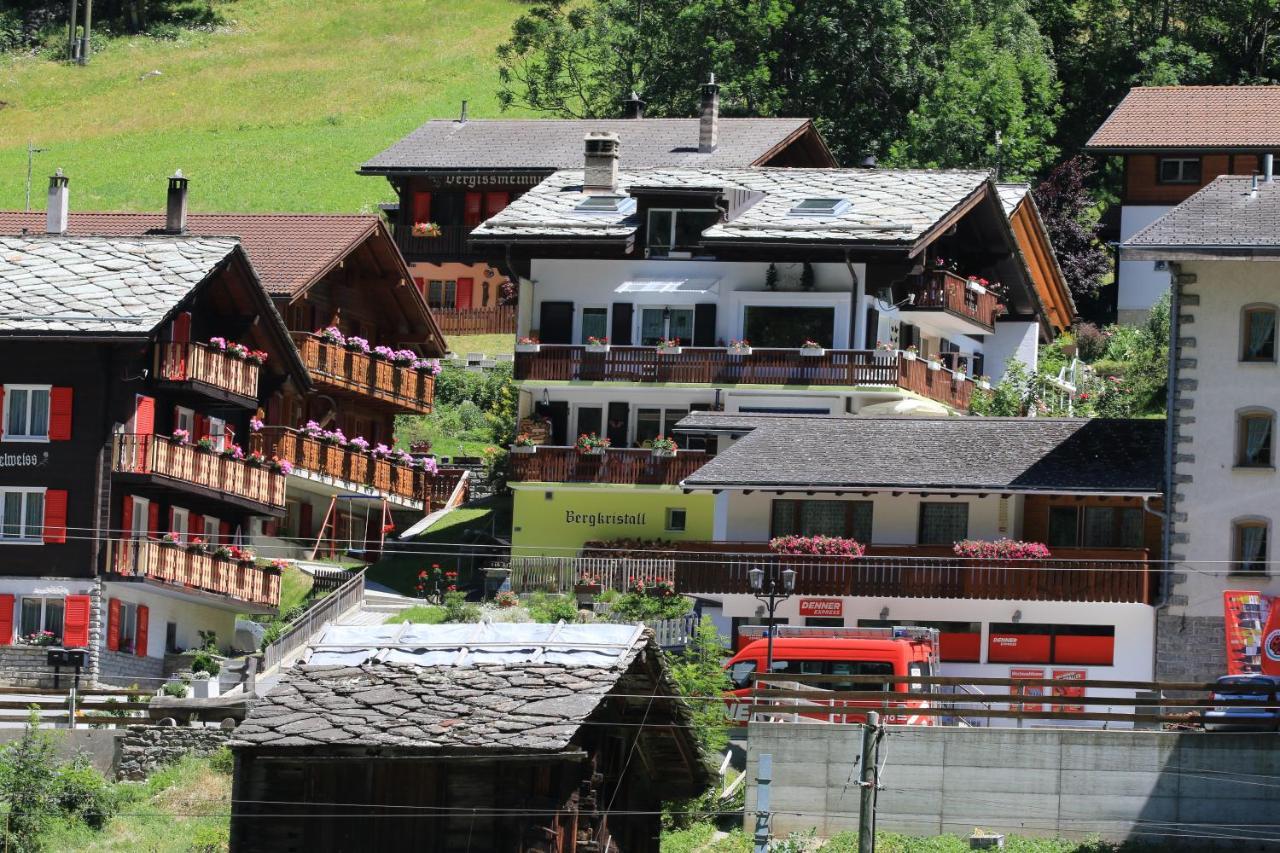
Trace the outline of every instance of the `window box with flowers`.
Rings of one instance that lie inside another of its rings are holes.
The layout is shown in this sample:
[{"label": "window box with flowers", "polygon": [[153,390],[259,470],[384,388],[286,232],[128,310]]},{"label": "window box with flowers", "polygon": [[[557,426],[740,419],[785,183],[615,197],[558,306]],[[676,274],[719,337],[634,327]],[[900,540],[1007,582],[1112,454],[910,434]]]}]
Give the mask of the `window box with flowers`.
[{"label": "window box with flowers", "polygon": [[359,336],[352,335],[345,338],[344,346],[348,351],[363,354],[369,354],[371,350],[368,340]]},{"label": "window box with flowers", "polygon": [[660,435],[651,441],[649,446],[653,457],[658,458],[671,458],[677,455],[678,449],[677,443],[671,438]]},{"label": "window box with flowers", "polygon": [[587,573],[583,573],[575,582],[574,591],[580,600],[585,596],[588,600],[592,597],[600,593],[603,589],[603,585],[599,576]]},{"label": "window box with flowers", "polygon": [[518,595],[514,592],[510,590],[505,590],[498,593],[494,599],[495,603],[499,608],[506,609],[517,607],[520,603]]},{"label": "window box with flowers", "polygon": [[953,374],[953,378],[956,384],[960,384],[968,379],[967,370],[962,367],[955,370]]},{"label": "window box with flowers", "polygon": [[959,557],[980,560],[1002,560],[1047,559],[1052,556],[1048,547],[1042,543],[1001,538],[996,540],[978,540],[966,539],[954,543],[953,552]]},{"label": "window box with flowers", "polygon": [[678,355],[682,353],[683,349],[679,338],[674,338],[670,339],[664,339],[659,342],[658,347],[659,354],[666,355]]},{"label": "window box with flowers", "polygon": [[530,435],[522,433],[516,436],[511,449],[512,453],[517,454],[536,454],[537,446]]},{"label": "window box with flowers", "polygon": [[930,371],[937,371],[941,370],[942,364],[940,360],[934,359],[932,358],[927,360],[926,364]]},{"label": "window box with flowers", "polygon": [[986,391],[990,391],[992,387],[990,377],[985,375],[982,375],[976,379],[976,384],[979,389]]},{"label": "window box with flowers", "polygon": [[745,340],[731,340],[728,348],[728,354],[735,356],[747,356],[752,354],[752,347],[749,341]]},{"label": "window box with flowers", "polygon": [[516,342],[515,351],[518,353],[536,353],[540,352],[541,344],[536,338],[530,337],[522,337]]},{"label": "window box with flowers", "polygon": [[861,557],[865,552],[865,545],[850,538],[816,535],[811,536],[797,535],[773,537],[768,544],[773,553],[792,555],[831,556],[854,558]]},{"label": "window box with flowers", "polygon": [[217,453],[218,451],[214,440],[209,436],[203,436],[195,443],[198,450],[208,453]]},{"label": "window box with flowers", "polygon": [[61,645],[61,639],[52,632],[47,630],[42,630],[18,637],[17,642],[22,645],[41,647],[51,647]]},{"label": "window box with flowers", "polygon": [[177,428],[172,431],[170,440],[173,444],[182,445],[186,445],[189,441],[190,434],[186,429]]},{"label": "window box with flowers", "polygon": [[918,349],[915,345],[911,345],[901,352],[903,357],[906,361],[915,361],[918,356]]},{"label": "window box with flowers", "polygon": [[266,463],[266,467],[271,471],[287,475],[291,474],[293,470],[293,465],[291,461],[282,459],[276,456],[272,456],[270,460]]},{"label": "window box with flowers", "polygon": [[800,355],[807,357],[820,357],[824,356],[826,351],[824,346],[817,342],[810,340],[806,340],[800,348]]},{"label": "window box with flowers", "polygon": [[340,346],[345,346],[345,338],[336,326],[329,326],[315,333],[323,342]]},{"label": "window box with flowers", "polygon": [[592,353],[608,353],[610,346],[609,341],[607,337],[601,337],[589,336],[585,347],[586,351]]},{"label": "window box with flowers", "polygon": [[416,238],[426,238],[430,239],[439,238],[442,234],[442,230],[440,226],[433,222],[415,222],[411,228],[411,235]]},{"label": "window box with flowers", "polygon": [[611,445],[611,440],[607,437],[601,437],[594,433],[590,434],[583,434],[578,437],[575,446],[578,452],[583,455],[598,456],[603,456],[607,450]]}]

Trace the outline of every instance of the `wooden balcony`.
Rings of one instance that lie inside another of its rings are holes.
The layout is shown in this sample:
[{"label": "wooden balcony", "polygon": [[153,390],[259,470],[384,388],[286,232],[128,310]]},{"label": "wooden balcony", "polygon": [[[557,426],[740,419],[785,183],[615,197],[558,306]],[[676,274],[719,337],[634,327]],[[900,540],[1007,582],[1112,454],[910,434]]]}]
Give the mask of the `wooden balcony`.
[{"label": "wooden balcony", "polygon": [[258,386],[260,366],[253,362],[233,357],[222,351],[201,343],[191,342],[182,343],[164,342],[156,346],[156,375],[160,381],[187,384],[206,393],[213,389],[215,398],[251,407],[258,406]]},{"label": "wooden balcony", "polygon": [[194,490],[219,499],[233,501],[255,511],[279,514],[285,509],[286,478],[283,474],[214,453],[203,451],[192,445],[178,443],[167,437],[153,435],[119,434],[113,440],[113,471],[120,474],[147,475],[167,485]]},{"label": "wooden balcony", "polygon": [[245,563],[188,550],[185,546],[163,543],[156,540],[126,539],[112,542],[111,568],[116,575],[143,579],[197,592],[222,596],[233,601],[246,603],[259,613],[263,608],[273,610],[279,607],[281,577],[278,569],[251,563]]},{"label": "wooden balcony", "polygon": [[674,457],[657,457],[648,449],[609,449],[601,455],[582,454],[574,447],[539,446],[533,454],[514,453],[510,456],[511,480],[516,481],[651,485],[675,485],[702,466],[710,458],[706,452],[699,450],[681,451]]},{"label": "wooden balcony", "polygon": [[429,372],[392,364],[384,359],[349,350],[344,347],[326,342],[311,333],[295,333],[293,337],[308,370],[316,384],[325,390],[358,395],[413,413],[426,414],[431,412],[434,389],[434,376]]},{"label": "wooden balcony", "polygon": [[410,261],[420,260],[451,259],[467,261],[480,259],[480,255],[469,247],[469,235],[473,229],[460,225],[442,225],[440,237],[418,237],[412,236],[412,223],[397,223],[394,229],[394,240],[406,259]]},{"label": "wooden balcony", "polygon": [[514,336],[516,332],[516,306],[500,306],[487,308],[456,309],[433,307],[431,312],[441,331],[445,336],[492,334],[509,334]]},{"label": "wooden balcony", "polygon": [[802,355],[798,349],[753,349],[748,353],[738,353],[726,348],[683,348],[679,354],[661,354],[657,347],[610,347],[606,352],[588,352],[584,346],[544,345],[536,352],[517,352],[515,356],[515,377],[524,381],[560,381],[703,384],[720,386],[740,384],[851,387],[879,386],[906,390],[966,411],[973,386],[969,379],[957,381],[954,373],[946,367],[931,372],[923,359],[908,359],[900,353],[862,350],[826,350],[822,356]]},{"label": "wooden balcony", "polygon": [[969,286],[967,279],[944,270],[936,270],[919,277],[918,283],[907,291],[915,297],[913,304],[901,306],[904,312],[929,312],[935,315],[934,322],[947,330],[964,334],[989,334],[993,332],[999,309],[997,296],[989,291],[979,291]]}]

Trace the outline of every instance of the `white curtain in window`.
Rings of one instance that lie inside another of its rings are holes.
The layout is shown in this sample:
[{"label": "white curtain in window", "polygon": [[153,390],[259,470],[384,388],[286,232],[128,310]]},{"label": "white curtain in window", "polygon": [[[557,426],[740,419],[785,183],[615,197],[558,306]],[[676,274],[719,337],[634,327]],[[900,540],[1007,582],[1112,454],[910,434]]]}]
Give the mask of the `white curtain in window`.
[{"label": "white curtain in window", "polygon": [[1266,417],[1252,417],[1246,420],[1246,461],[1252,464],[1268,464],[1270,460],[1270,447],[1271,419]]},{"label": "white curtain in window", "polygon": [[1248,355],[1252,358],[1268,358],[1272,356],[1276,317],[1274,311],[1258,310],[1249,313],[1249,328]]},{"label": "white curtain in window", "polygon": [[13,436],[25,436],[27,432],[27,414],[28,392],[24,390],[13,390],[8,393],[8,421],[6,425],[7,434]]},{"label": "white curtain in window", "polygon": [[1241,568],[1252,571],[1265,571],[1266,535],[1266,527],[1262,525],[1245,525],[1238,528]]}]

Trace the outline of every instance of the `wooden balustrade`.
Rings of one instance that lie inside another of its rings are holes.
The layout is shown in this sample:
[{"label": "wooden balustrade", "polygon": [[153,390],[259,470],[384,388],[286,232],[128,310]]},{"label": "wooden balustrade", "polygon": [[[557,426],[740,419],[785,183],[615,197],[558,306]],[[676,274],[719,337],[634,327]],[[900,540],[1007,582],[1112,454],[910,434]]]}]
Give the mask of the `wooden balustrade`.
[{"label": "wooden balustrade", "polygon": [[941,403],[957,410],[968,411],[975,383],[969,379],[957,379],[957,374],[944,366],[934,370],[921,358],[910,359],[903,357],[899,366],[899,386],[904,389]]},{"label": "wooden balustrade", "polygon": [[675,485],[702,466],[710,457],[703,450],[683,450],[673,457],[657,457],[648,449],[609,449],[601,455],[582,454],[574,447],[540,446],[534,454],[517,453],[510,456],[511,480],[522,481],[662,485]]},{"label": "wooden balustrade", "polygon": [[193,342],[165,342],[157,345],[157,375],[161,381],[201,383],[249,399],[252,405],[257,405],[260,365],[234,356],[205,344]]},{"label": "wooden balustrade", "polygon": [[272,608],[280,606],[280,570],[247,562],[241,562],[191,550],[181,545],[141,539],[126,539],[113,543],[112,568],[117,575],[139,577],[210,593],[222,595],[241,601]]},{"label": "wooden balustrade", "polygon": [[499,305],[487,308],[456,309],[432,307],[432,314],[442,333],[447,336],[491,334],[516,334],[516,306]]},{"label": "wooden balustrade", "polygon": [[113,470],[120,473],[150,475],[200,487],[276,509],[285,508],[286,476],[265,467],[257,466],[216,453],[204,451],[194,445],[179,443],[165,436],[128,434],[118,434],[115,439],[113,451]]},{"label": "wooden balustrade", "polygon": [[393,364],[382,358],[348,349],[325,341],[311,333],[295,333],[293,337],[308,370],[317,384],[347,392],[374,398],[417,413],[430,413],[432,406],[435,379],[431,372]]},{"label": "wooden balustrade", "polygon": [[273,434],[263,439],[263,452],[267,455],[289,460],[296,470],[389,494],[411,501],[422,501],[425,509],[443,505],[448,499],[462,474],[462,469],[442,469],[434,476],[422,468],[373,457],[371,453],[325,443],[295,430],[279,428],[267,430]]},{"label": "wooden balustrade", "polygon": [[415,237],[412,233],[412,223],[396,223],[394,230],[394,240],[408,260],[427,259],[435,259],[445,257],[461,260],[467,260],[480,257],[479,253],[471,250],[468,239],[472,228],[464,225],[441,225],[439,237]]},{"label": "wooden balustrade", "polygon": [[903,308],[909,311],[932,310],[942,310],[970,320],[993,332],[998,310],[998,300],[994,293],[985,290],[981,291],[970,287],[967,279],[944,270],[936,270],[920,277],[919,284],[909,291],[915,296],[914,303]]}]

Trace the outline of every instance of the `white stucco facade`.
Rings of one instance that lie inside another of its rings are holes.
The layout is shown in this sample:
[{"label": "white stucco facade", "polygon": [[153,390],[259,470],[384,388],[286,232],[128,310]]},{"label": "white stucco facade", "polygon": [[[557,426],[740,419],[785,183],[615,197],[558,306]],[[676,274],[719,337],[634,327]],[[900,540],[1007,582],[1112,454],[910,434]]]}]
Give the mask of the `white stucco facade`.
[{"label": "white stucco facade", "polygon": [[[1151,260],[1126,260],[1122,249],[1117,267],[1117,315],[1120,322],[1134,324],[1143,322],[1149,309],[1169,289],[1169,277],[1167,271],[1158,267],[1158,263]],[[1121,210],[1120,240],[1125,241],[1172,209],[1172,205],[1124,205]]]}]

